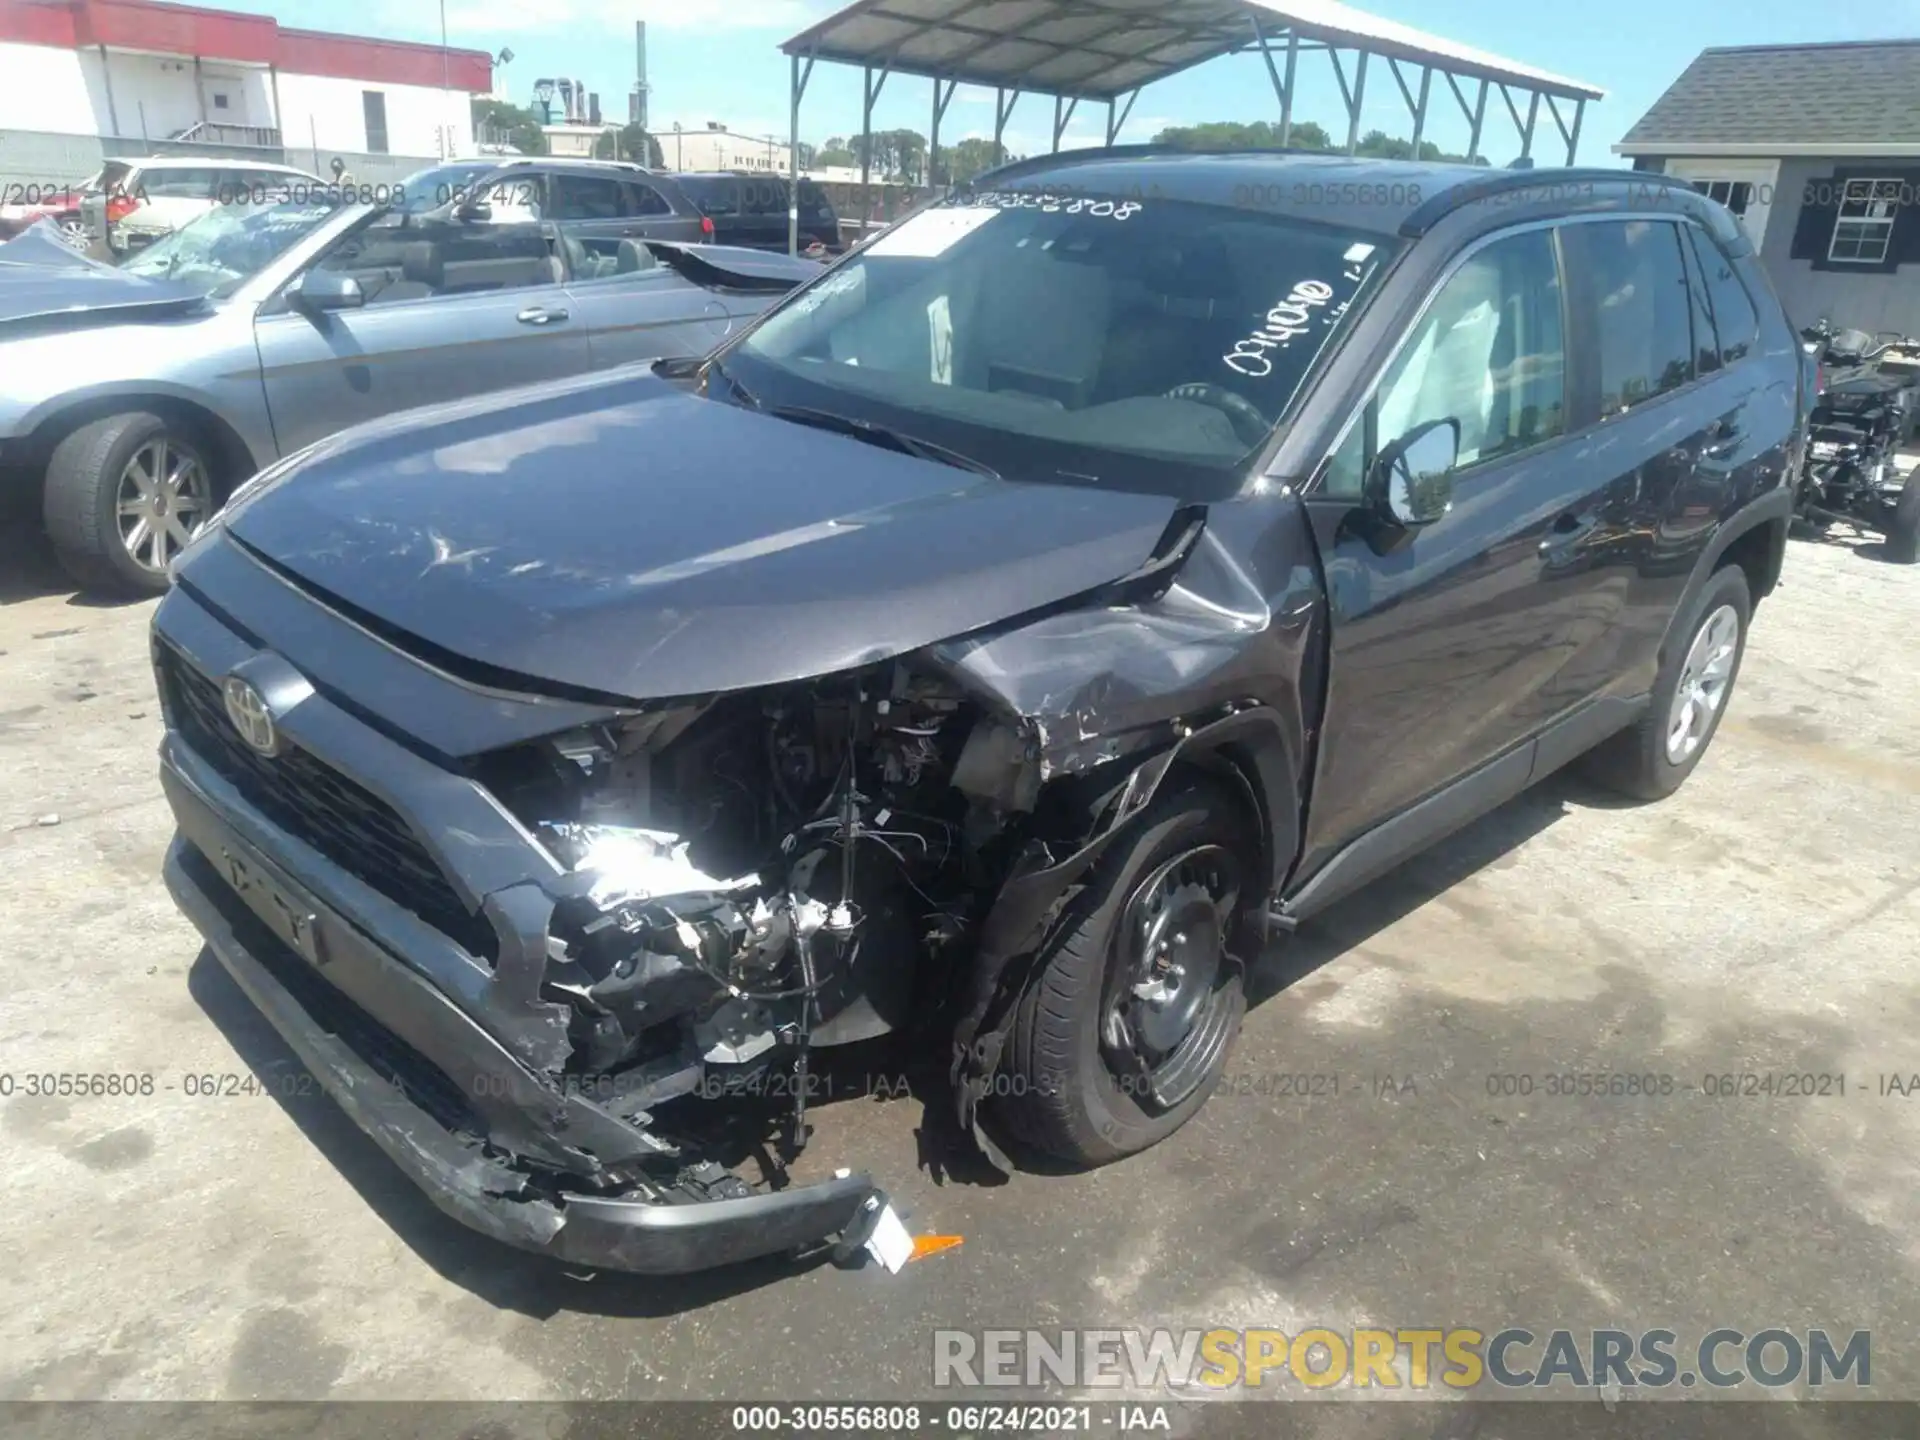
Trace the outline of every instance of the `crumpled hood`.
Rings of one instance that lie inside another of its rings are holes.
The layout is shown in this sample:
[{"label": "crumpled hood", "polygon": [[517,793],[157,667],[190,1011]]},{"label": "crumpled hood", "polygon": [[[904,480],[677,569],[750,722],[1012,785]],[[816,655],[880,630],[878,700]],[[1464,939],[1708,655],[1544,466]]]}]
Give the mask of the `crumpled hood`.
[{"label": "crumpled hood", "polygon": [[78,324],[104,317],[115,320],[173,315],[207,305],[203,291],[182,283],[143,278],[85,256],[60,240],[50,222],[42,221],[0,245],[0,323],[48,320],[71,316]]},{"label": "crumpled hood", "polygon": [[[342,433],[286,463],[228,510],[226,530],[317,589],[447,652],[529,677],[634,699],[688,695],[789,681],[877,661],[1059,601],[1121,577],[1148,559],[1176,507],[1170,498],[996,480],[684,393],[639,367],[424,410]],[[191,555],[180,572],[192,584]]]}]

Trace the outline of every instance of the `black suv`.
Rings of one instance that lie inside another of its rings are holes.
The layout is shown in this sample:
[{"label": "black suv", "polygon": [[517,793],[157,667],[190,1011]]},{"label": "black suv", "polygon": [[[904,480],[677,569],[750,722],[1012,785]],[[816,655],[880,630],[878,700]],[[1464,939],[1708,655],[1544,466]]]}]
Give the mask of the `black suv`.
[{"label": "black suv", "polygon": [[1108,1162],[1167,1137],[1208,1098],[1243,1017],[1246,973],[1269,939],[1570,760],[1640,799],[1666,796],[1701,762],[1734,688],[1754,607],[1778,581],[1805,412],[1798,342],[1732,217],[1709,198],[1625,171],[1505,172],[1279,154],[1161,155],[1121,150],[1061,155],[995,172],[856,249],[709,357],[495,395],[341,434],[256,476],[182,558],[154,625],[166,723],[161,776],[179,824],[166,878],[224,966],[348,1112],[445,1211],[492,1236],[576,1262],[671,1272],[799,1247],[859,1245],[888,1206],[867,1174],[784,1184],[837,1046],[901,1043],[935,1137],[1001,1161],[996,1134],[1080,1164]]},{"label": "black suv", "polygon": [[[722,172],[714,173],[676,173],[671,177],[674,184],[711,222],[716,243],[788,251],[790,182],[783,176],[753,172]],[[838,218],[824,190],[815,182],[802,178],[799,183],[799,211],[797,219],[797,243],[800,253],[819,257],[843,251]]]}]

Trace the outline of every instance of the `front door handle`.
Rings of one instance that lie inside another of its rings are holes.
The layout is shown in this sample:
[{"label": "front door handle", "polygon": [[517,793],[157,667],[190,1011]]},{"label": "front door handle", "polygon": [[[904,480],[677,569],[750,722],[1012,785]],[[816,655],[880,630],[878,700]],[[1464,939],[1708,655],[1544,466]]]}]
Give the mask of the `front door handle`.
[{"label": "front door handle", "polygon": [[569,317],[569,311],[564,308],[552,308],[536,306],[526,308],[519,312],[516,318],[519,323],[533,325],[543,325],[566,321]]},{"label": "front door handle", "polygon": [[1600,525],[1600,517],[1589,512],[1577,512],[1567,511],[1556,518],[1547,537],[1540,542],[1539,550],[1543,555],[1563,552],[1576,546]]}]

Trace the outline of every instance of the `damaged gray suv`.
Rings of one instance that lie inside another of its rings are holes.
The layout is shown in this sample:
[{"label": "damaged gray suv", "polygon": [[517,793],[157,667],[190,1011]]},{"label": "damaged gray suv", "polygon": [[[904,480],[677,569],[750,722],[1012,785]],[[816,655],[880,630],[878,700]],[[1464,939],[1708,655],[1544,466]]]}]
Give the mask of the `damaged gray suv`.
[{"label": "damaged gray suv", "polygon": [[863,1041],[934,1055],[927,1127],[955,1145],[1107,1163],[1166,1138],[1207,1100],[1242,1019],[1247,971],[1269,939],[1570,760],[1637,798],[1667,795],[1698,765],[1729,702],[1755,605],[1777,583],[1807,403],[1796,340],[1735,222],[1711,200],[1622,171],[1506,172],[1284,155],[1174,156],[1115,149],[1057,156],[999,171],[860,247],[709,356],[558,382],[370,423],[288,457],[247,483],[177,564],[152,647],[167,718],[161,774],[179,826],[166,877],[215,955],[342,1107],[446,1213],[503,1241],[579,1263],[666,1273],[798,1249],[854,1250],[890,1212],[867,1174],[785,1184],[820,1068]]}]

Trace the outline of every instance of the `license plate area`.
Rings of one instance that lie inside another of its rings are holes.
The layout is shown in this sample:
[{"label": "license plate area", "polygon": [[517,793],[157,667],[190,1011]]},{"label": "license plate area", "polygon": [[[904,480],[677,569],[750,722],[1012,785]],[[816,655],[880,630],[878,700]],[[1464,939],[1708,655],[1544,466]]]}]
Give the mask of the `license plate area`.
[{"label": "license plate area", "polygon": [[274,933],[310,963],[322,967],[328,960],[320,936],[318,918],[312,908],[289,894],[264,873],[260,867],[223,846],[220,853],[220,866],[232,889]]}]

